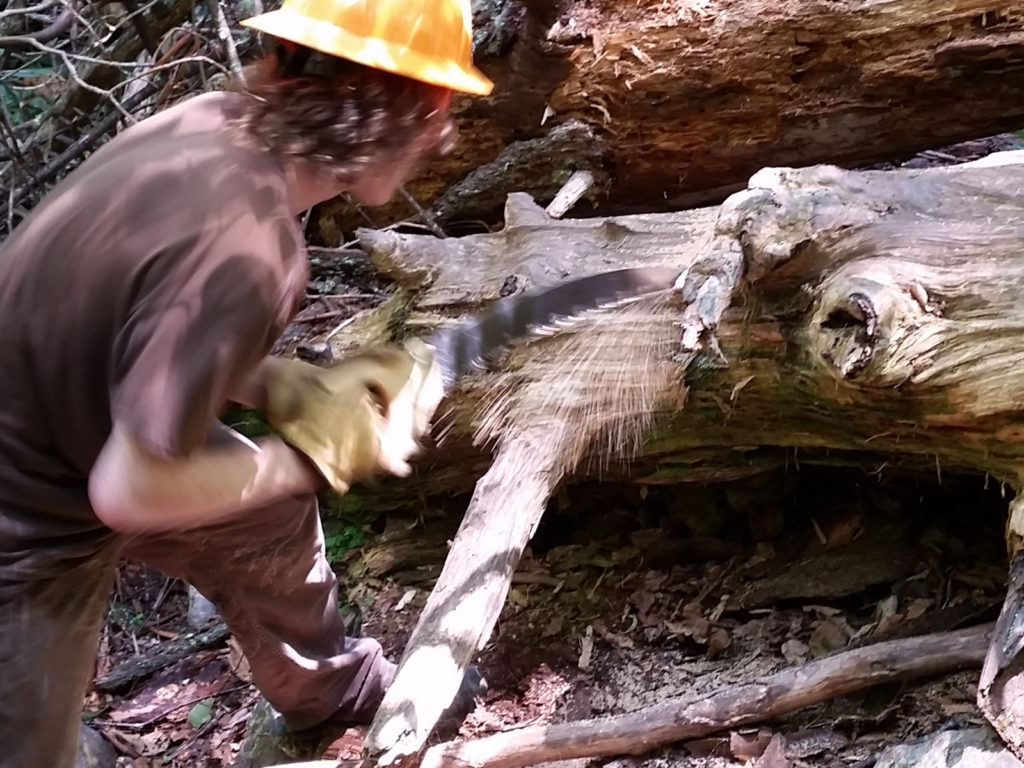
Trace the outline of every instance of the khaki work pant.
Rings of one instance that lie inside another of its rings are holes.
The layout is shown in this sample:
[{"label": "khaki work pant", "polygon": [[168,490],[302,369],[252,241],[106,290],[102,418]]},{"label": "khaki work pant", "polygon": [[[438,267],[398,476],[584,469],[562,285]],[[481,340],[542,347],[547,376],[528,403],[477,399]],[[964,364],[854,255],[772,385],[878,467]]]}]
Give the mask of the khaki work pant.
[{"label": "khaki work pant", "polygon": [[102,538],[87,557],[77,550],[71,559],[61,541],[42,541],[32,550],[33,572],[47,575],[29,577],[8,558],[0,569],[0,768],[73,768],[75,760],[83,699],[93,675],[98,638],[120,556],[142,561],[170,576],[187,580],[215,605],[247,656],[256,686],[294,728],[307,728],[328,719],[368,723],[394,676],[395,666],[385,658],[376,640],[346,638],[337,605],[336,580],[324,556],[323,537],[315,497],[289,499],[211,527],[179,533],[126,538],[112,534]]}]

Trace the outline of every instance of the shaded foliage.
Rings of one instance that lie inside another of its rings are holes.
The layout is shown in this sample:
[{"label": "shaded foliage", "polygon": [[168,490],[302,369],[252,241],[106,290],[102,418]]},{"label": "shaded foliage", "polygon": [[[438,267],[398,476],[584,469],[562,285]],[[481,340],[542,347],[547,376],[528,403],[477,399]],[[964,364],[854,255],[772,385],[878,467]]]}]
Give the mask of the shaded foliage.
[{"label": "shaded foliage", "polygon": [[191,94],[219,88],[258,43],[256,36],[238,25],[237,20],[277,5],[256,0],[125,0],[119,3],[72,0],[11,0],[0,13],[0,237],[7,235],[52,186],[117,131]]}]

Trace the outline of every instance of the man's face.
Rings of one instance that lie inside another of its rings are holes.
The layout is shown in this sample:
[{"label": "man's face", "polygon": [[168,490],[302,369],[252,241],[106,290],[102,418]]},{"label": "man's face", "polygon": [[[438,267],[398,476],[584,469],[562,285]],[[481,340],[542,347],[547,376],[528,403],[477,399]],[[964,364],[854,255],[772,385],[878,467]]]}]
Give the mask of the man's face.
[{"label": "man's face", "polygon": [[419,156],[411,152],[372,164],[349,185],[347,191],[360,202],[369,206],[382,206],[391,200],[399,188],[414,172],[418,164]]},{"label": "man's face", "polygon": [[424,126],[423,132],[397,155],[382,158],[372,164],[348,185],[347,191],[358,200],[367,206],[379,206],[388,203],[398,190],[417,170],[424,160],[432,156],[448,154],[454,147],[456,134],[455,127],[449,116],[450,90],[442,93],[436,110],[430,118],[430,124]]}]

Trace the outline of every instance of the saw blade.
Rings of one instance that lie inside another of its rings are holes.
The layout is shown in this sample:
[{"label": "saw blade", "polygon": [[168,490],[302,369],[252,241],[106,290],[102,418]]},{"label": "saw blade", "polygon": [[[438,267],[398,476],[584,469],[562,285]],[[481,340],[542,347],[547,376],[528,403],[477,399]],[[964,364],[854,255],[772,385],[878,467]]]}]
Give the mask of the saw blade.
[{"label": "saw blade", "polygon": [[559,321],[592,310],[606,308],[628,302],[650,293],[672,288],[681,272],[677,269],[657,267],[638,267],[605,272],[569,281],[545,290],[501,299],[490,309],[471,319],[440,328],[425,341],[433,347],[446,389],[451,388],[459,378],[472,371],[485,369],[494,358],[516,341],[547,332]]}]

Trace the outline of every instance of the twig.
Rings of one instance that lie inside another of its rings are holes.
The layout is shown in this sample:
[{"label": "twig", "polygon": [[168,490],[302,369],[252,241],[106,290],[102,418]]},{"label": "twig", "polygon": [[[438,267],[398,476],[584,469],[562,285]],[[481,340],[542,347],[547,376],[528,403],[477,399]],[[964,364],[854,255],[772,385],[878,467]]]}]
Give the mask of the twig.
[{"label": "twig", "polygon": [[[13,229],[14,194],[13,181],[9,188],[8,199],[8,205],[6,215],[7,232],[11,232]],[[13,178],[13,170],[12,172],[12,180]]]},{"label": "twig", "polygon": [[[11,194],[5,214],[10,214],[18,204],[40,185],[52,179],[70,162],[88,150],[104,135],[115,126],[119,118],[119,114],[111,113],[87,133],[58,155],[53,158],[41,169],[34,174],[24,186]],[[137,93],[125,99],[124,106],[129,109],[134,108],[159,90],[154,85],[147,84]]]},{"label": "twig", "polygon": [[21,48],[31,48],[33,42],[44,43],[61,36],[70,28],[77,15],[72,3],[70,2],[55,20],[41,30],[20,36],[0,38],[0,48],[16,49]]},{"label": "twig", "polygon": [[175,578],[165,576],[161,590],[153,604],[151,610],[154,614],[158,612],[161,605],[168,595],[172,587],[179,581]]},{"label": "twig", "polygon": [[[225,715],[230,713],[226,712],[215,717],[211,717],[206,723],[192,733],[187,739],[164,754],[164,762],[172,760],[198,740],[203,737],[217,725]],[[241,688],[231,689],[233,691],[242,689]]]},{"label": "twig", "polygon": [[221,0],[208,0],[208,5],[216,20],[217,32],[220,39],[225,45],[232,72],[238,80],[244,80],[244,78],[236,44],[231,32],[224,7]]},{"label": "twig", "polygon": [[307,298],[313,300],[320,299],[324,300],[329,299],[354,300],[382,299],[386,297],[378,293],[349,293],[327,294],[317,294],[307,294]]},{"label": "twig", "polygon": [[[2,125],[5,139],[9,142],[10,148],[10,158],[24,164],[24,158],[19,147],[17,135],[6,108],[6,104],[0,98],[0,125]],[[24,169],[18,168],[19,171]]]},{"label": "twig", "polygon": [[332,319],[340,315],[349,313],[352,310],[349,308],[345,308],[329,311],[327,311],[306,317],[301,317],[295,318],[292,322],[297,324],[315,322],[323,320]]},{"label": "twig", "polygon": [[55,0],[45,0],[45,1],[33,6],[22,8],[0,11],[0,21],[12,17],[20,15],[26,15],[45,11],[57,4]]},{"label": "twig", "polygon": [[440,226],[436,217],[431,213],[422,207],[419,203],[408,191],[404,185],[399,187],[399,191],[405,199],[413,208],[422,220],[433,233],[436,237],[445,238],[446,234]]}]

